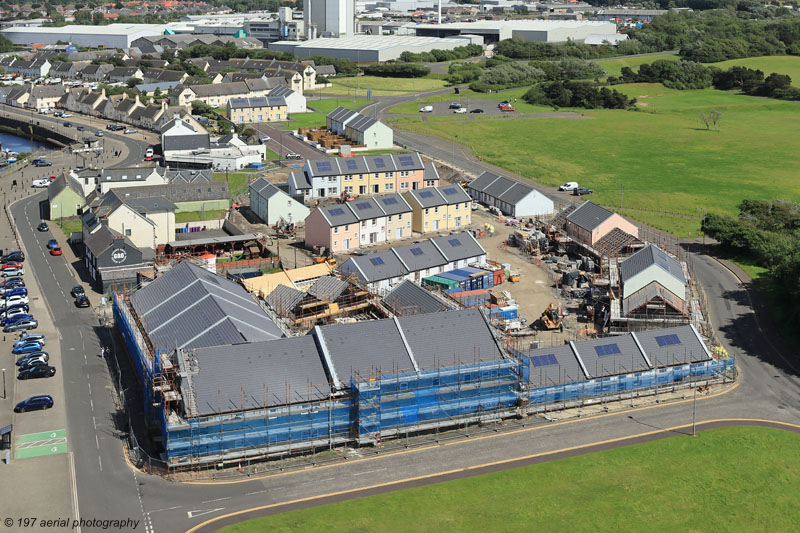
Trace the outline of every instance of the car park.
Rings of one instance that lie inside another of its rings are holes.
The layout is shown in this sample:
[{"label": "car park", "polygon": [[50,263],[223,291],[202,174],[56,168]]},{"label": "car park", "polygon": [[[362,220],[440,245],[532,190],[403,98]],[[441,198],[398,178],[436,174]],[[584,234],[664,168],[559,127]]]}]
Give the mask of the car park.
[{"label": "car park", "polygon": [[84,296],[80,296],[76,297],[75,302],[76,307],[83,308],[87,308],[91,306],[91,305],[90,301],[87,296],[83,295]]},{"label": "car park", "polygon": [[472,110],[471,109],[470,113],[475,114],[481,114],[485,112],[482,108],[477,108]]},{"label": "car park", "polygon": [[60,246],[55,246],[50,249],[50,254],[53,256],[59,256],[63,254],[63,252]]},{"label": "car park", "polygon": [[56,368],[52,366],[35,366],[21,371],[17,374],[17,379],[21,380],[39,378],[43,378],[50,377],[54,376],[56,372]]},{"label": "car park", "polygon": [[43,346],[46,344],[46,337],[42,334],[29,333],[23,335],[16,341],[14,345],[15,347],[23,344],[31,342],[35,342]]},{"label": "car park", "polygon": [[48,240],[47,245],[46,243],[47,248],[52,248],[59,245],[57,239],[53,238],[52,238]]},{"label": "car park", "polygon": [[579,186],[578,182],[567,182],[559,186],[558,190],[561,191],[571,191],[575,189]]},{"label": "car park", "polygon": [[126,134],[133,134],[138,133],[138,130],[134,129],[125,129],[123,133]]},{"label": "car park", "polygon": [[49,231],[49,227],[46,222],[42,221],[42,223],[41,221],[37,227],[37,230],[41,232],[48,231]]},{"label": "car park", "polygon": [[43,179],[32,180],[32,186],[35,188],[48,188],[51,182],[49,179],[45,178]]},{"label": "car park", "polygon": [[83,287],[79,285],[78,286],[74,286],[71,291],[71,295],[75,298],[79,297],[80,296],[85,296],[85,291]]},{"label": "car park", "polygon": [[20,371],[24,370],[38,366],[47,366],[48,362],[43,355],[39,355],[31,354],[31,356],[18,365]]},{"label": "car park", "polygon": [[591,194],[595,191],[586,187],[577,187],[572,191],[572,195],[577,196],[581,196]]},{"label": "car park", "polygon": [[286,156],[286,159],[303,159],[301,158],[303,157],[298,154],[293,152],[289,152]]},{"label": "car park", "polygon": [[34,319],[30,320],[24,320],[11,324],[7,325],[3,328],[3,332],[7,333],[11,332],[26,331],[32,329],[36,329],[38,326],[38,321]]},{"label": "car park", "polygon": [[24,413],[30,411],[48,409],[54,406],[53,398],[49,395],[35,395],[16,404],[14,411],[16,413]]},{"label": "car park", "polygon": [[38,342],[33,341],[29,341],[17,346],[12,349],[12,354],[25,354],[38,352],[42,351],[43,345]]},{"label": "car park", "polygon": [[12,267],[4,266],[0,272],[0,275],[3,277],[15,276],[24,275],[24,269],[21,267]]}]

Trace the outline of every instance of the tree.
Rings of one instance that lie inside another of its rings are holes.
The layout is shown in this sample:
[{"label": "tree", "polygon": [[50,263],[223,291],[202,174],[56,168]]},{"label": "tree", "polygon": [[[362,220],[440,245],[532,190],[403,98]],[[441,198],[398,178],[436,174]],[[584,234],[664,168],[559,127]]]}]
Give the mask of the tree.
[{"label": "tree", "polygon": [[126,80],[126,85],[130,88],[132,88],[138,85],[143,82],[139,78],[133,77],[131,77]]}]

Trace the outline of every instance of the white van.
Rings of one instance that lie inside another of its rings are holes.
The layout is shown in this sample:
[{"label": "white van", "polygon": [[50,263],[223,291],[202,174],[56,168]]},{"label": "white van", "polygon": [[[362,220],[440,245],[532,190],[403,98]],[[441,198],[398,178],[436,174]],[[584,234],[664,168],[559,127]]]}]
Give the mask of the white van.
[{"label": "white van", "polygon": [[579,186],[577,182],[569,182],[565,183],[559,187],[559,191],[572,191],[578,188]]},{"label": "white van", "polygon": [[433,112],[433,106],[431,105],[427,105],[420,108],[419,112],[424,113],[429,113]]}]

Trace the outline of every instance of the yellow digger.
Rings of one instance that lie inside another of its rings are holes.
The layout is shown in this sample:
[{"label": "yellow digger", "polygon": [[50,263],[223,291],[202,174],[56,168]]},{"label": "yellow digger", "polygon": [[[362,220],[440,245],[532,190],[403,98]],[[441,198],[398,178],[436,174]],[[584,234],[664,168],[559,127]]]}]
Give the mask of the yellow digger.
[{"label": "yellow digger", "polygon": [[563,319],[560,315],[558,308],[551,302],[542,314],[541,313],[540,321],[542,329],[549,330],[561,329]]}]

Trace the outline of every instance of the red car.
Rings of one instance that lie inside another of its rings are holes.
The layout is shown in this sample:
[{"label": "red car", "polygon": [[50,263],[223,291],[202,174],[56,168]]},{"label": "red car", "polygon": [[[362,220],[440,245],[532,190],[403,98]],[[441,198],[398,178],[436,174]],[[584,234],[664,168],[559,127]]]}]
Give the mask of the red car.
[{"label": "red car", "polygon": [[3,268],[23,268],[23,265],[17,262],[10,262],[3,264]]},{"label": "red car", "polygon": [[50,254],[53,256],[59,256],[63,254],[62,250],[59,246],[55,246],[50,249]]}]

